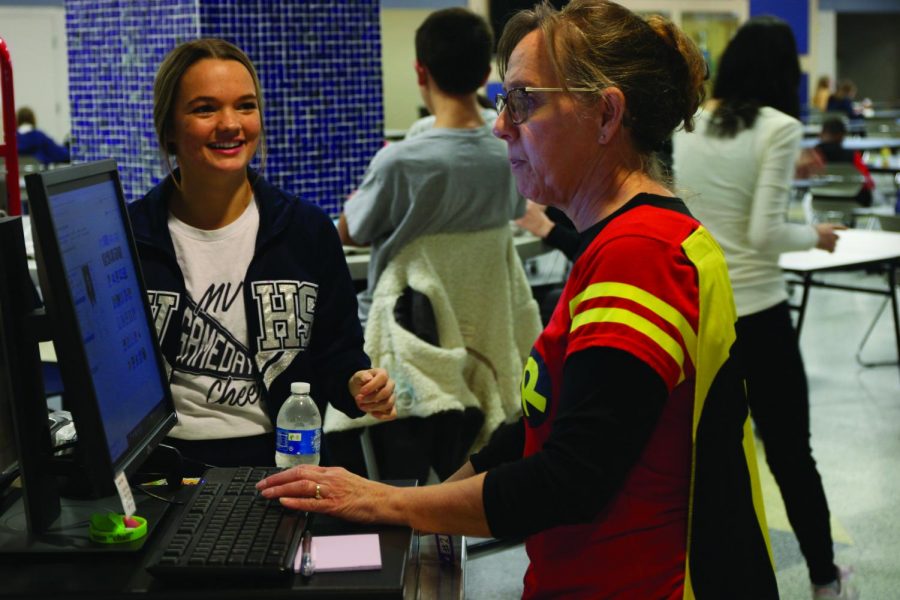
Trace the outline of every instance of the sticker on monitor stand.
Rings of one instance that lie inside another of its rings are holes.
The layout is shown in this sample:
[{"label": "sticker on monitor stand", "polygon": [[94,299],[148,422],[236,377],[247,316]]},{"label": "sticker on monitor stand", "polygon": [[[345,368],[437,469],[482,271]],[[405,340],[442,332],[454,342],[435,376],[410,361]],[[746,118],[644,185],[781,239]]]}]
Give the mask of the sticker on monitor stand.
[{"label": "sticker on monitor stand", "polygon": [[117,473],[114,481],[122,504],[124,515],[130,517],[135,514],[136,507],[133,495],[124,472],[123,470]]}]

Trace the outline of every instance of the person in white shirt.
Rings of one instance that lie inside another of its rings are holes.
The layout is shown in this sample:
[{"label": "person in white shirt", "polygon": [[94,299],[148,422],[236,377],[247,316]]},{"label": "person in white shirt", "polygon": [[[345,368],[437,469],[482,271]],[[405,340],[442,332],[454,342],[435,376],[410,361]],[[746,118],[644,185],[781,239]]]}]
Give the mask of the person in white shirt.
[{"label": "person in white shirt", "polygon": [[738,314],[737,335],[749,390],[751,413],[766,450],[766,459],[780,488],[789,519],[807,563],[814,598],[852,598],[854,591],[846,583],[850,570],[835,566],[827,500],[810,446],[808,386],[796,334],[790,318],[787,293],[778,261],[781,252],[819,248],[833,252],[837,241],[836,226],[828,224],[811,225],[786,223],[785,218],[791,182],[800,153],[801,125],[798,119],[800,70],[794,38],[788,25],[775,17],[753,18],[737,32],[722,57],[712,97],[698,117],[695,133],[677,132],[674,138],[674,173],[677,186],[692,213],[710,230],[724,249]]}]

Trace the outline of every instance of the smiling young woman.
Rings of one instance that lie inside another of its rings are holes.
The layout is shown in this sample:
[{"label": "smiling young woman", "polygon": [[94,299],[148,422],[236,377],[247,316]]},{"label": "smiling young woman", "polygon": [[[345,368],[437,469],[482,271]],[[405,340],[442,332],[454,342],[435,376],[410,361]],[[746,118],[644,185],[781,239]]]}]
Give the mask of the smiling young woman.
[{"label": "smiling young woman", "polygon": [[253,79],[247,68],[235,60],[204,59],[194,64],[185,72],[178,89],[171,126],[168,138],[176,150],[182,177],[182,185],[187,185],[189,179],[196,176],[206,186],[224,175],[246,180],[245,170],[256,151],[261,131],[261,120],[258,97]]},{"label": "smiling young woman", "polygon": [[154,123],[168,176],[144,197],[129,208],[163,353],[171,370],[170,382],[179,420],[169,439],[192,464],[189,473],[200,473],[207,466],[274,465],[275,441],[272,425],[293,381],[309,382],[322,412],[327,402],[354,417],[369,412],[380,418],[394,417],[393,383],[383,369],[373,369],[364,351],[354,291],[336,230],[328,216],[313,203],[298,199],[271,185],[249,165],[258,151],[265,154],[262,90],[253,64],[243,51],[222,39],[198,39],[178,46],[165,57],[154,84]]},{"label": "smiling young woman", "polygon": [[167,137],[169,143],[176,153],[180,170],[180,186],[170,206],[173,214],[183,221],[206,230],[223,227],[236,220],[246,209],[252,197],[252,193],[246,170],[256,151],[262,127],[258,96],[254,80],[247,68],[237,61],[210,58],[199,61],[186,70],[179,84]]}]

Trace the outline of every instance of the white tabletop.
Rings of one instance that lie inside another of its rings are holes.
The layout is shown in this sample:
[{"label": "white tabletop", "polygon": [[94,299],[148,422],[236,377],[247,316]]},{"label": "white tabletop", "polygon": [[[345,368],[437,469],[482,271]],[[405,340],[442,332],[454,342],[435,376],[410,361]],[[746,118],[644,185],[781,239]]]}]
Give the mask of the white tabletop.
[{"label": "white tabletop", "polygon": [[883,169],[900,171],[900,154],[892,154],[887,156],[883,156],[873,153],[873,156],[863,156],[864,160],[867,159],[866,164],[869,169]]},{"label": "white tabletop", "polygon": [[900,233],[872,230],[850,229],[838,232],[839,237],[834,254],[818,249],[784,253],[780,257],[779,263],[782,269],[797,272],[809,272],[857,266],[883,261],[900,259]]},{"label": "white tabletop", "polygon": [[[820,135],[822,130],[822,123],[804,123],[802,126],[803,134],[807,137]],[[853,121],[844,125],[850,134],[864,132],[866,131],[865,122]]]},{"label": "white tabletop", "polygon": [[880,119],[889,119],[893,118],[900,119],[900,109],[876,109],[871,113],[871,118]]},{"label": "white tabletop", "polygon": [[[843,142],[843,147],[850,150],[872,150],[886,147],[894,149],[900,147],[900,137],[846,137]],[[814,148],[819,142],[819,138],[804,138],[801,142],[802,147],[807,148]]]}]

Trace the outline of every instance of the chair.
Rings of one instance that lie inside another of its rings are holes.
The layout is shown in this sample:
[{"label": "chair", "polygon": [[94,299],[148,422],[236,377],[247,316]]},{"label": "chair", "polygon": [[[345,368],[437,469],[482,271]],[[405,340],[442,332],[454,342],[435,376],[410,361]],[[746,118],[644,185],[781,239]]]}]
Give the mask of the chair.
[{"label": "chair", "polygon": [[858,197],[865,181],[863,176],[852,163],[831,163],[826,168],[825,172],[819,179],[818,183],[810,187],[808,197],[803,200],[808,203],[807,213],[808,221],[813,223],[830,222],[837,222],[852,227],[855,223],[855,217],[854,210],[861,207]]},{"label": "chair", "polygon": [[831,162],[826,165],[824,173],[818,177],[826,183],[822,186],[812,186],[815,187],[828,187],[854,184],[858,183],[861,184],[864,180],[862,175],[852,162]]},{"label": "chair", "polygon": [[896,118],[882,118],[875,117],[866,119],[864,124],[866,135],[872,137],[893,137],[900,134],[900,125],[898,125]]},{"label": "chair", "polygon": [[[375,287],[365,333],[365,348],[374,365],[386,368],[395,382],[398,421],[383,423],[369,416],[353,419],[329,407],[325,414],[324,429],[328,435],[363,428],[361,438],[369,476],[388,479],[411,478],[426,479],[420,468],[425,458],[441,480],[463,464],[470,451],[481,447],[498,426],[519,416],[521,407],[519,384],[524,363],[541,328],[540,317],[508,226],[480,231],[427,235],[410,242],[390,261]],[[404,444],[413,474],[402,472],[407,466],[374,460]],[[434,443],[434,439],[444,440],[446,447],[422,447]],[[422,440],[419,436],[423,429],[429,438]]]},{"label": "chair", "polygon": [[810,109],[806,122],[810,124],[822,124],[827,120],[836,118],[841,120],[846,124],[848,121],[847,115],[843,112],[827,111],[821,111],[814,109]]},{"label": "chair", "polygon": [[878,220],[881,230],[893,232],[900,232],[900,215],[878,215]]},{"label": "chair", "polygon": [[853,211],[861,206],[854,200],[850,198],[837,199],[831,198],[822,198],[813,196],[811,200],[811,207],[813,216],[812,223],[836,223],[844,225],[848,227],[854,227],[856,223],[856,217]]},{"label": "chair", "polygon": [[27,174],[44,170],[44,166],[34,155],[19,155],[19,173],[21,177]]},{"label": "chair", "polygon": [[[865,361],[862,357],[863,349],[885,309],[892,298],[888,296],[883,301],[866,331],[859,345],[856,355],[856,360],[860,365],[866,367],[894,365],[897,361],[891,361],[875,362]],[[881,230],[893,232],[900,232],[900,215],[878,215],[877,217]],[[897,293],[893,289],[891,293]]]}]

